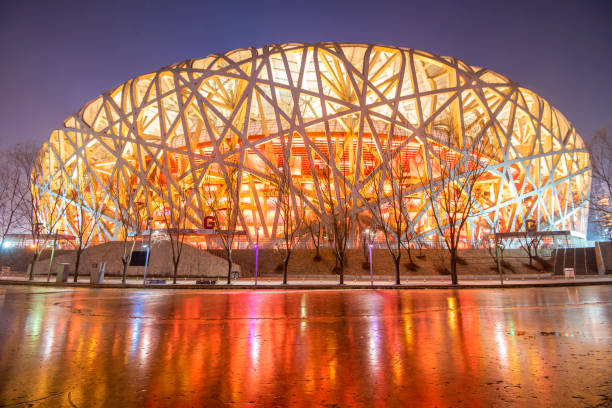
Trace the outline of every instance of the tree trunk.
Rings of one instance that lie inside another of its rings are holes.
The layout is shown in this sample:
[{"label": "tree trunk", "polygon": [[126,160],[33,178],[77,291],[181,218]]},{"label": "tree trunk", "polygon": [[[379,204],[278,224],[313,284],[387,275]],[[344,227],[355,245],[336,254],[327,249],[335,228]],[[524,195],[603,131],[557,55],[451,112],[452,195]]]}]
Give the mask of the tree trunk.
[{"label": "tree trunk", "polygon": [[122,284],[126,284],[126,279],[128,264],[128,262],[122,260],[123,265],[122,280]]},{"label": "tree trunk", "polygon": [[396,285],[400,285],[401,284],[400,277],[400,261],[399,257],[396,259],[394,259],[395,269],[395,283]]},{"label": "tree trunk", "polygon": [[29,276],[29,280],[34,280],[34,268],[35,264],[38,260],[40,255],[40,252],[35,252],[35,253],[31,262],[30,267]]},{"label": "tree trunk", "polygon": [[342,285],[344,284],[344,260],[343,258],[339,260],[340,273],[339,284]]},{"label": "tree trunk", "polygon": [[82,250],[81,249],[77,249],[75,264],[74,278],[74,282],[75,284],[78,280],[79,266],[80,262],[80,258]]},{"label": "tree trunk", "polygon": [[450,269],[451,275],[451,279],[452,285],[456,285],[458,284],[457,271],[457,256],[456,249],[452,249],[450,253],[451,255],[450,259],[450,263],[451,271]]},{"label": "tree trunk", "polygon": [[228,270],[227,283],[228,285],[231,284],[232,263],[231,255],[230,251],[229,253],[228,251]]},{"label": "tree trunk", "polygon": [[287,250],[283,262],[283,283],[284,285],[287,284],[288,266],[289,261],[291,253],[291,252]]},{"label": "tree trunk", "polygon": [[175,262],[173,262],[173,284],[176,284],[177,282],[178,264],[180,263],[177,261]]}]

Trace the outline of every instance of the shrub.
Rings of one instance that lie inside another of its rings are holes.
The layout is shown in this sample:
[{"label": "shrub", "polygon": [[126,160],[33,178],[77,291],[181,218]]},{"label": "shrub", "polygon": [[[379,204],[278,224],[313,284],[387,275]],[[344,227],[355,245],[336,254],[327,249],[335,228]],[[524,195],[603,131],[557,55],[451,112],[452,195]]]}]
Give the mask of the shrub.
[{"label": "shrub", "polygon": [[283,264],[279,263],[275,268],[275,272],[278,273],[282,273],[283,271]]},{"label": "shrub", "polygon": [[362,266],[361,264],[362,269],[367,270],[371,269],[370,268],[370,266],[369,262],[362,262]]},{"label": "shrub", "polygon": [[320,254],[316,254],[313,258],[313,261],[315,262],[319,262],[323,259],[322,258]]},{"label": "shrub", "polygon": [[426,255],[424,254],[420,254],[422,255],[416,255],[415,257],[420,260],[425,259],[426,259]]},{"label": "shrub", "polygon": [[459,265],[467,265],[468,263],[465,259],[459,256],[456,257],[457,263]]},{"label": "shrub", "polygon": [[407,262],[409,263],[404,263],[404,266],[407,271],[415,271],[419,269],[419,267],[416,263],[412,262]]}]

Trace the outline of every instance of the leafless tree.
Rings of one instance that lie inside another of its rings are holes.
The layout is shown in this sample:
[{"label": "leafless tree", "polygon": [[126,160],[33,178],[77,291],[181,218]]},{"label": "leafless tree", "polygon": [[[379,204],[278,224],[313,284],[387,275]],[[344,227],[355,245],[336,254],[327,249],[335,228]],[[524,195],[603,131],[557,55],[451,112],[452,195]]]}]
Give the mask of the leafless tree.
[{"label": "leafless tree", "polygon": [[23,185],[23,199],[20,218],[24,229],[30,234],[33,245],[33,254],[29,269],[29,281],[34,279],[34,267],[42,252],[47,248],[49,241],[53,240],[54,247],[57,238],[58,226],[66,209],[65,201],[61,199],[64,181],[63,177],[59,177],[48,184],[47,190],[35,191],[33,185],[44,186],[43,178],[44,165],[38,155],[38,146],[28,143],[23,143],[15,146],[11,152],[11,156],[16,168],[20,172]]},{"label": "leafless tree", "polygon": [[477,196],[480,192],[477,186],[478,182],[486,172],[486,157],[491,154],[491,144],[485,132],[474,135],[463,134],[461,127],[450,114],[433,124],[433,132],[429,135],[426,147],[430,152],[430,157],[437,156],[440,160],[434,159],[427,161],[426,167],[420,170],[420,175],[426,199],[429,201],[439,237],[443,242],[450,255],[450,267],[452,285],[458,284],[457,272],[458,256],[458,250],[461,240],[462,232],[477,203]]},{"label": "leafless tree", "polygon": [[75,192],[68,194],[69,199],[73,204],[74,212],[67,215],[72,218],[72,226],[74,233],[75,243],[75,249],[74,282],[77,283],[80,270],[80,261],[83,252],[90,243],[96,230],[95,225],[100,216],[101,209],[93,203],[88,203],[80,196]]},{"label": "leafless tree", "polygon": [[[181,198],[179,208],[168,208],[162,203],[158,204],[157,213],[161,215],[166,231],[167,237],[171,247],[173,268],[173,284],[177,283],[178,268],[179,266],[187,232],[185,228],[187,219],[186,206],[184,199]],[[169,198],[168,202],[176,202],[176,200],[170,200]]]},{"label": "leafless tree", "polygon": [[122,176],[118,176],[115,181],[109,187],[110,195],[116,198],[117,202],[116,211],[116,217],[118,229],[118,235],[122,245],[122,254],[121,259],[123,268],[122,273],[122,283],[126,284],[127,272],[138,237],[140,233],[145,216],[142,211],[144,203],[136,200],[136,192],[133,188],[138,185],[139,179],[136,173],[128,170],[122,170]]},{"label": "leafless tree", "polygon": [[519,238],[520,245],[523,250],[527,253],[529,260],[529,266],[532,267],[534,259],[538,258],[538,249],[543,239],[543,235],[539,235],[527,232],[526,232]]},{"label": "leafless tree", "polygon": [[[592,180],[591,195],[589,204],[590,208],[594,213],[597,224],[605,231],[611,231],[612,223],[612,141],[607,128],[603,128],[596,132],[589,146],[590,159],[592,171]],[[605,237],[609,239],[611,238],[608,232]]]},{"label": "leafless tree", "polygon": [[315,255],[313,260],[317,262],[321,260],[320,250],[321,234],[322,232],[321,227],[321,223],[314,215],[311,219],[306,222],[306,226],[313,245],[315,249]]},{"label": "leafless tree", "polygon": [[348,245],[351,221],[351,215],[349,205],[350,198],[348,191],[346,176],[345,174],[333,174],[329,166],[325,166],[319,170],[319,181],[321,185],[321,192],[324,206],[327,212],[326,217],[327,229],[338,269],[339,275],[339,283],[344,285],[344,269],[346,262],[346,253]]},{"label": "leafless tree", "polygon": [[405,163],[400,153],[394,157],[390,157],[381,168],[380,174],[374,177],[372,186],[375,190],[373,201],[368,203],[370,211],[378,229],[382,231],[387,249],[393,260],[395,268],[395,284],[400,285],[400,263],[403,249],[407,250],[411,263],[413,263],[409,245],[415,234],[411,234],[412,221],[405,204],[405,195],[408,184],[408,174],[405,168]]},{"label": "leafless tree", "polygon": [[298,243],[304,230],[305,220],[305,213],[304,206],[294,200],[291,169],[287,164],[286,166],[280,167],[278,174],[273,177],[273,184],[276,186],[277,194],[275,201],[283,228],[281,239],[282,243],[279,248],[283,255],[283,284],[287,284],[288,266],[292,251]]},{"label": "leafless tree", "polygon": [[217,175],[211,174],[209,170],[201,186],[202,191],[201,194],[204,199],[204,208],[207,214],[202,214],[202,217],[209,216],[213,217],[214,221],[214,229],[221,245],[225,253],[225,257],[228,263],[227,284],[231,284],[233,263],[232,256],[238,215],[240,210],[239,201],[239,173],[237,168],[233,166],[228,166],[225,170],[228,182],[226,182],[222,175]]},{"label": "leafless tree", "polygon": [[12,157],[13,150],[0,155],[0,171],[2,175],[0,178],[0,227],[1,239],[0,246],[4,245],[5,237],[20,223],[20,219],[25,198],[28,193],[29,183],[29,178],[25,178],[19,166],[19,163]]}]

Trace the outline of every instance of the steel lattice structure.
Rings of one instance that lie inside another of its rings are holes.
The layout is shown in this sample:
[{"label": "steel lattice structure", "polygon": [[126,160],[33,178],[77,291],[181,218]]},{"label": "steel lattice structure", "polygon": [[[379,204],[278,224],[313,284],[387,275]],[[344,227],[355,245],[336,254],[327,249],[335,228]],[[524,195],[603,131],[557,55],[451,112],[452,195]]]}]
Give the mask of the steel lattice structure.
[{"label": "steel lattice structure", "polygon": [[[283,44],[236,50],[181,62],[135,78],[99,96],[64,121],[40,150],[40,168],[35,174],[33,185],[42,202],[42,218],[61,216],[60,228],[74,236],[82,217],[92,217],[93,241],[101,242],[119,238],[118,221],[124,213],[160,221],[160,208],[167,213],[185,207],[188,227],[202,228],[206,211],[201,192],[206,182],[221,193],[227,181],[229,167],[238,170],[240,212],[237,227],[246,230],[250,241],[259,226],[267,239],[275,239],[281,227],[270,180],[279,175],[279,167],[291,166],[293,195],[310,217],[326,218],[318,170],[325,165],[333,175],[333,189],[341,193],[338,179],[345,183],[353,221],[351,235],[355,239],[363,227],[364,203],[371,199],[371,182],[386,161],[401,156],[410,185],[404,196],[418,236],[436,238],[437,231],[431,215],[434,208],[424,197],[418,175],[427,163],[434,168],[471,155],[466,139],[486,138],[494,147],[482,161],[489,167],[480,181],[478,203],[466,229],[464,240],[472,243],[496,227],[500,232],[520,230],[527,219],[535,219],[540,230],[564,229],[586,231],[586,201],[590,184],[589,159],[582,140],[565,117],[541,97],[489,69],[470,66],[459,60],[407,48],[347,43],[321,43],[313,44]],[[435,142],[441,119],[453,117],[461,140],[453,151],[442,152]],[[61,200],[67,211],[50,213],[54,201]]]}]

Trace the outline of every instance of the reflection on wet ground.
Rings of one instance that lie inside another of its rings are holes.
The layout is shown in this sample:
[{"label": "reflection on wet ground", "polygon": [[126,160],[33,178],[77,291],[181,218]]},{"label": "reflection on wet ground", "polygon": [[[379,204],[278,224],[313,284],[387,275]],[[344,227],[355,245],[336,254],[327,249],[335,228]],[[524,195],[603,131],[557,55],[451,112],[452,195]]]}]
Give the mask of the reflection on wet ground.
[{"label": "reflection on wet ground", "polygon": [[70,407],[171,406],[381,406],[612,406],[612,286],[557,288],[446,290],[198,291],[95,289],[68,289],[1,286],[0,291],[0,406]]}]

